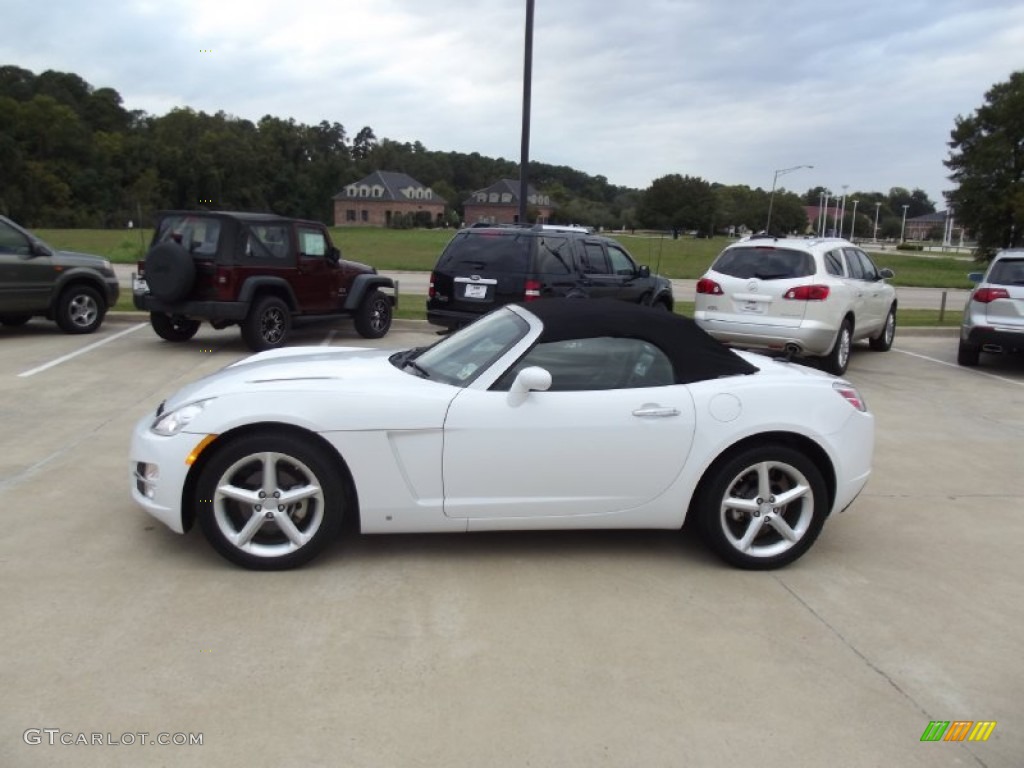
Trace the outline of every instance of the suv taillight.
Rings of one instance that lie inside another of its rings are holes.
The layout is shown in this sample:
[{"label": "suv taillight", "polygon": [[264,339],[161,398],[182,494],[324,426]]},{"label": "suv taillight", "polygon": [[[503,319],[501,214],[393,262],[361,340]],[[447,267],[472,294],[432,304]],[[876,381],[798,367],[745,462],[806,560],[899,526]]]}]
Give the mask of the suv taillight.
[{"label": "suv taillight", "polygon": [[1002,288],[986,288],[977,289],[971,299],[980,303],[989,303],[998,299],[1006,299],[1010,298],[1008,291]]},{"label": "suv taillight", "polygon": [[140,259],[137,263],[137,273],[140,278],[144,277],[145,271],[145,261]]},{"label": "suv taillight", "polygon": [[723,295],[723,291],[720,285],[714,281],[708,278],[701,278],[696,285],[696,292],[699,294]]},{"label": "suv taillight", "polygon": [[436,296],[435,283],[436,276],[433,271],[430,276],[429,284],[428,289],[428,298],[432,299]]},{"label": "suv taillight", "polygon": [[824,285],[807,285],[793,288],[786,292],[783,297],[784,299],[806,301],[822,301],[828,298],[830,290],[828,286]]},{"label": "suv taillight", "polygon": [[531,279],[526,279],[524,287],[524,301],[532,301],[540,298],[542,285],[540,281]]}]

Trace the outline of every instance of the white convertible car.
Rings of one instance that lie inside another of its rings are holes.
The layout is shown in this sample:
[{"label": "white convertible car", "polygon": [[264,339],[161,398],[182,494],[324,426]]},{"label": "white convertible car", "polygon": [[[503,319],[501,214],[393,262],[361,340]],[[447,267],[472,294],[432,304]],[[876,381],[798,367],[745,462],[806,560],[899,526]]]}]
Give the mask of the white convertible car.
[{"label": "white convertible car", "polygon": [[726,561],[741,568],[766,569],[792,563],[812,545],[828,516],[849,506],[869,478],[874,440],[873,418],[853,385],[806,367],[725,348],[683,316],[608,300],[544,300],[502,308],[428,347],[408,350],[297,348],[270,351],[244,359],[177,392],[136,425],[131,446],[131,494],[137,503],[176,532],[186,532],[196,520],[215,549],[227,559],[253,569],[281,569],[308,562],[345,528],[367,533],[616,528],[679,529],[690,516],[710,546]]}]

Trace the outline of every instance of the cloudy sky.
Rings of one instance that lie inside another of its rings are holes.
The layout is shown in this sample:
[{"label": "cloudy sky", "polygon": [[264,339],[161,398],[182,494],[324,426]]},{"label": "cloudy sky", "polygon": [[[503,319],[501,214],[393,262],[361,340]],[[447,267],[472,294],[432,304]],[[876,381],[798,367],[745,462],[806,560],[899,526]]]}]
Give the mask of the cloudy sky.
[{"label": "cloudy sky", "polygon": [[[894,186],[923,188],[941,209],[949,134],[957,115],[969,115],[982,104],[988,88],[1024,67],[1024,4],[1018,0],[862,0],[855,2],[780,0],[535,0],[531,159],[605,176],[611,183],[643,188],[667,173],[690,174],[717,182],[770,188],[775,170],[801,165],[815,166],[780,176],[779,186],[801,192],[813,186],[883,192]],[[37,0],[0,0],[0,64],[74,72],[96,87],[112,87],[122,95],[126,107],[159,115],[178,105],[256,120],[267,113],[303,122],[338,121],[351,136],[368,124],[380,138],[422,143],[430,150],[470,152],[519,160],[526,0],[244,0]]]}]

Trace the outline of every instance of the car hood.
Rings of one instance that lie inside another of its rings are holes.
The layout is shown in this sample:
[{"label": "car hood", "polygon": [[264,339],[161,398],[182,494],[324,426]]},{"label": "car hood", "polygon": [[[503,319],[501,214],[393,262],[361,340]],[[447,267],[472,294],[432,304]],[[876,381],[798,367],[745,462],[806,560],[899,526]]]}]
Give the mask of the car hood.
[{"label": "car hood", "polygon": [[108,260],[102,257],[95,255],[63,250],[54,250],[53,260],[63,266],[73,266],[88,267],[105,271]]},{"label": "car hood", "polygon": [[406,391],[418,384],[431,384],[451,390],[447,385],[430,382],[395,368],[388,359],[396,351],[359,348],[296,347],[259,353],[232,364],[179,390],[165,402],[165,411],[187,403],[231,394],[283,392],[294,393],[322,392],[378,394]]}]

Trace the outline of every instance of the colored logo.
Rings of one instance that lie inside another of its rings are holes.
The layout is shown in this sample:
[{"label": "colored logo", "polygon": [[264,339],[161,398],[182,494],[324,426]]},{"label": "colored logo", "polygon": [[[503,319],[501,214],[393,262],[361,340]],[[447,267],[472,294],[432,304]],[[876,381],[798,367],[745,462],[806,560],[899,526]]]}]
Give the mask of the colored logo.
[{"label": "colored logo", "polygon": [[998,723],[995,721],[930,721],[919,740],[923,742],[948,741],[952,742],[973,741],[987,741]]}]

